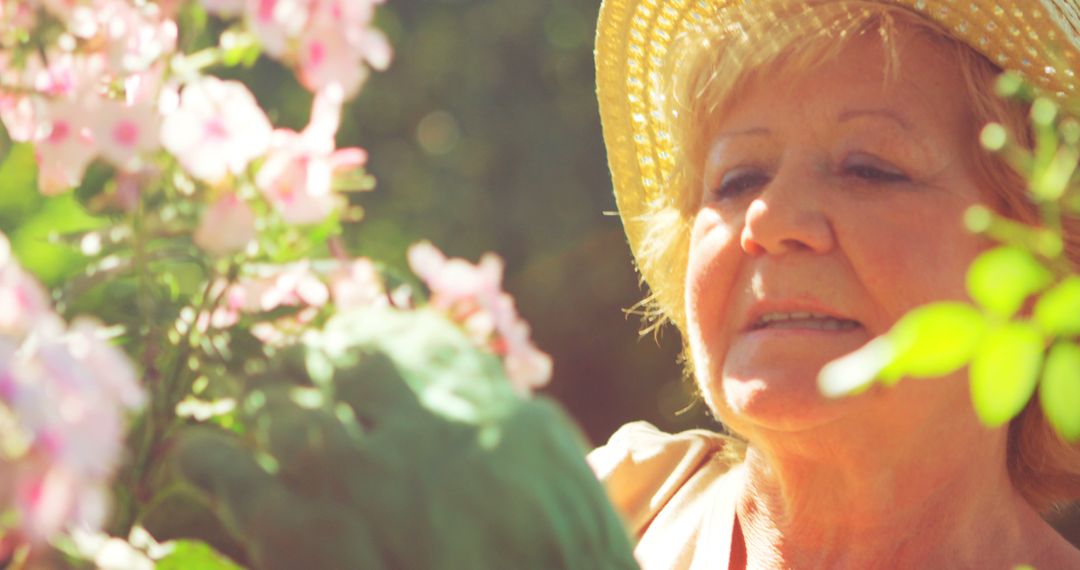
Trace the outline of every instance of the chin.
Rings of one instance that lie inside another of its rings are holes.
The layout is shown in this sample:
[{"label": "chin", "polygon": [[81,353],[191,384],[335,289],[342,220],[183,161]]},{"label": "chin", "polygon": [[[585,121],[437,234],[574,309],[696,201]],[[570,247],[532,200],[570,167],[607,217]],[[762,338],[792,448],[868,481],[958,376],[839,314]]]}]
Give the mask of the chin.
[{"label": "chin", "polygon": [[811,429],[827,424],[847,415],[858,414],[860,408],[874,407],[873,401],[883,396],[875,390],[858,396],[840,399],[830,399],[821,394],[817,386],[817,374],[824,365],[858,347],[861,339],[845,339],[843,343],[761,342],[739,339],[724,351],[724,357],[698,360],[697,376],[701,390],[714,414],[730,428],[745,435],[757,430],[791,432]]},{"label": "chin", "polygon": [[817,391],[815,377],[798,377],[761,376],[757,377],[725,376],[703,388],[709,394],[710,406],[721,421],[737,432],[747,434],[761,430],[787,432],[809,430],[829,423],[843,416],[846,411],[850,412],[852,401],[832,400],[823,396]]}]

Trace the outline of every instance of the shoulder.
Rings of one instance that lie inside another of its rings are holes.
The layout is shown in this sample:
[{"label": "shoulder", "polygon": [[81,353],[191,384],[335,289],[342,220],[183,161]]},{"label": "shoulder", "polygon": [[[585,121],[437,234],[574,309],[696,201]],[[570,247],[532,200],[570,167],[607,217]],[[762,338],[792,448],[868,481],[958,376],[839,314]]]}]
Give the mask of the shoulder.
[{"label": "shoulder", "polygon": [[607,444],[595,449],[588,457],[589,464],[604,485],[612,502],[635,534],[640,532],[689,481],[697,476],[720,476],[737,462],[737,445],[732,438],[706,430],[691,430],[673,434],[666,433],[646,422],[641,421],[626,424],[613,434]]}]

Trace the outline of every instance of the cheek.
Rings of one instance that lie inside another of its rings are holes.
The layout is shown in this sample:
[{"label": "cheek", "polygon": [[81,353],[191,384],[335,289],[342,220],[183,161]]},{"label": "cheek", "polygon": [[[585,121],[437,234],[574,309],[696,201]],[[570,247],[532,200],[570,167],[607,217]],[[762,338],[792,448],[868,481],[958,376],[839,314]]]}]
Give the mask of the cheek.
[{"label": "cheek", "polygon": [[685,288],[685,306],[687,318],[687,332],[698,365],[703,364],[701,346],[707,346],[711,354],[722,354],[726,345],[726,325],[730,324],[732,290],[741,257],[738,238],[738,228],[726,223],[713,212],[704,209],[697,217],[693,227],[689,249]]},{"label": "cheek", "polygon": [[897,215],[903,208],[893,210],[892,215],[872,216],[863,211],[839,238],[855,273],[873,302],[884,313],[885,325],[889,325],[912,308],[933,301],[947,299],[966,300],[965,277],[968,265],[983,248],[982,240],[966,231],[962,224],[963,207],[943,207],[939,208],[920,208],[914,211]]}]

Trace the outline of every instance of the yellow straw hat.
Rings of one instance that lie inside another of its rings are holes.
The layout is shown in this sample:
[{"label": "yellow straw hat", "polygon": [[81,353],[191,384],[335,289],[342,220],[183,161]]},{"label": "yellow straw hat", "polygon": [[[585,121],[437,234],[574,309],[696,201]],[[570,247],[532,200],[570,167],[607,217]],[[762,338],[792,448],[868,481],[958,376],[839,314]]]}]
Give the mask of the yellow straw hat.
[{"label": "yellow straw hat", "polygon": [[[672,272],[662,264],[640,264],[648,221],[642,218],[655,203],[671,201],[667,182],[675,168],[678,155],[671,129],[672,116],[666,105],[668,83],[678,62],[677,44],[683,36],[696,34],[721,19],[725,30],[739,29],[739,20],[775,16],[781,7],[810,4],[805,0],[604,0],[600,10],[595,53],[599,107],[617,203],[632,251],[646,280],[654,290]],[[1072,98],[1078,91],[1077,73],[1080,55],[1080,0],[869,0],[861,4],[897,6],[927,18],[1004,69],[1016,71],[1045,92],[1064,98]]]}]

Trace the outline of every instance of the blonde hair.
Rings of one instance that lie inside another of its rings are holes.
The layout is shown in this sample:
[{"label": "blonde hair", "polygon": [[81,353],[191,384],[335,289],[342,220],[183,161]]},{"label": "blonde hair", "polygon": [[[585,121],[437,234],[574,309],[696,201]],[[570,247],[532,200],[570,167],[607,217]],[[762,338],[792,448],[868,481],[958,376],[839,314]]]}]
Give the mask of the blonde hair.
[{"label": "blonde hair", "polygon": [[[736,19],[722,10],[715,22],[682,39],[669,88],[678,166],[667,181],[666,199],[651,204],[642,219],[647,227],[637,259],[642,274],[665,276],[661,282],[650,283],[652,294],[638,306],[645,317],[645,331],[655,331],[668,321],[685,330],[684,291],[691,225],[699,206],[705,148],[716,122],[728,106],[766,73],[772,75],[811,70],[829,61],[852,39],[877,34],[887,54],[886,82],[895,78],[900,64],[895,42],[899,28],[915,32],[941,44],[958,64],[964,78],[971,109],[971,165],[989,203],[1001,213],[1026,224],[1039,224],[1038,208],[1026,197],[1026,181],[1001,158],[979,147],[979,130],[989,122],[1002,123],[1020,145],[1033,146],[1025,105],[1003,100],[993,93],[1000,68],[932,22],[906,10],[876,3],[855,1],[822,4],[794,3],[748,20],[742,9]],[[1008,468],[1013,485],[1036,509],[1043,510],[1080,498],[1080,446],[1067,443],[1050,427],[1035,400],[1010,424],[1007,453]],[[1080,264],[1080,225],[1073,219],[1064,222],[1066,255],[1075,270]],[[690,360],[685,345],[683,360]]]}]

